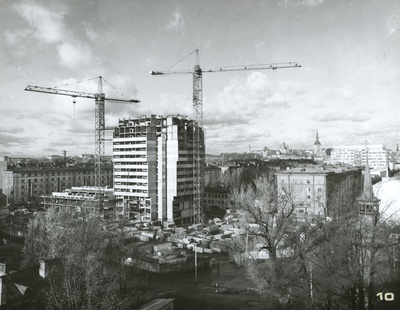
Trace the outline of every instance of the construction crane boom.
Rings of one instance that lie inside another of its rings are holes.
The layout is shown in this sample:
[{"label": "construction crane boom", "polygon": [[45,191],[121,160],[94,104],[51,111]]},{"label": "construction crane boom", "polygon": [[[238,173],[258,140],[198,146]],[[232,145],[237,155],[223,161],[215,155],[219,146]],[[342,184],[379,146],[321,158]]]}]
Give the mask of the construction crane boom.
[{"label": "construction crane boom", "polygon": [[[203,73],[228,72],[238,71],[255,70],[262,70],[269,69],[274,70],[278,69],[291,68],[301,67],[301,65],[297,63],[293,62],[289,62],[285,63],[281,63],[259,64],[254,64],[242,66],[227,66],[214,69],[202,70],[200,71]],[[164,71],[151,71],[150,74],[153,75],[168,75],[193,74],[193,71],[187,70],[183,70],[171,71],[168,70]]]},{"label": "construction crane boom", "polygon": [[130,104],[133,103],[139,103],[139,100],[131,99],[107,98],[103,92],[102,82],[103,78],[99,76],[98,90],[97,93],[91,93],[67,90],[63,89],[44,87],[28,85],[25,89],[26,91],[30,91],[51,94],[69,96],[76,99],[77,97],[91,99],[95,99],[95,161],[94,165],[95,169],[95,186],[97,189],[98,202],[100,207],[102,202],[102,195],[101,191],[102,185],[102,179],[101,166],[104,155],[105,129],[106,131],[105,120],[105,101]]},{"label": "construction crane boom", "polygon": [[203,70],[200,68],[199,59],[199,50],[196,50],[189,55],[196,54],[196,63],[193,70],[183,70],[173,71],[169,70],[161,71],[151,71],[150,74],[156,76],[172,75],[189,74],[193,74],[193,102],[194,132],[193,140],[194,174],[194,222],[201,225],[204,221],[204,216],[202,208],[203,181],[204,149],[203,112],[202,77],[203,73],[209,73],[235,71],[256,70],[261,70],[270,69],[272,70],[288,68],[298,68],[302,66],[295,62],[263,64],[256,64],[241,66],[230,66],[213,69]]},{"label": "construction crane boom", "polygon": [[[28,85],[25,89],[25,91],[29,91],[45,93],[69,96],[75,98],[79,97],[82,98],[94,99],[98,98],[101,94],[93,93],[80,92],[74,91],[61,89],[36,86]],[[128,99],[110,98],[104,97],[104,100],[108,101],[124,103],[137,103],[141,101],[133,99]]]}]

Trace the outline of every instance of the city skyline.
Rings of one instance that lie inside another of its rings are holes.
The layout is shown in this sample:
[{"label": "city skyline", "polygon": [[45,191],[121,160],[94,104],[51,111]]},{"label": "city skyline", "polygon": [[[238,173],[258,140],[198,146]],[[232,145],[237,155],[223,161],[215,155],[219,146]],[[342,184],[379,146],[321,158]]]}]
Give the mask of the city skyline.
[{"label": "city skyline", "polygon": [[[400,139],[399,121],[400,117],[399,88],[400,8],[397,1],[329,1],[325,0],[239,1],[122,1],[117,4],[107,1],[72,1],[61,3],[45,0],[0,2],[0,33],[3,43],[0,47],[0,67],[3,73],[0,79],[0,154],[14,156],[34,156],[58,154],[65,149],[70,156],[94,152],[94,100],[77,98],[74,105],[71,98],[23,91],[27,85],[55,87],[95,93],[97,89],[97,76],[101,76],[114,87],[104,84],[106,96],[139,99],[141,103],[133,105],[106,103],[106,126],[116,126],[119,119],[151,114],[165,115],[176,114],[192,115],[192,75],[156,77],[149,75],[150,71],[165,70],[173,65],[172,70],[192,70],[195,60],[194,55],[184,58],[196,49],[200,50],[200,65],[203,70],[260,63],[297,62],[302,68],[212,73],[203,75],[203,103],[207,153],[245,152],[249,149],[276,148],[284,141],[292,148],[312,149],[317,129],[323,148],[338,145],[362,145],[366,139],[371,144],[384,144],[394,151]],[[107,143],[106,153],[111,154],[111,143]]]}]

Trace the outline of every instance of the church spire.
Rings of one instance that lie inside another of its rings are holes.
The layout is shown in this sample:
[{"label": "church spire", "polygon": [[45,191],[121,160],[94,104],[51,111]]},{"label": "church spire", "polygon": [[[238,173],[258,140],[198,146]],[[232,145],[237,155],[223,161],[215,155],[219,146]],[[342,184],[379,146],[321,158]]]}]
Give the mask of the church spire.
[{"label": "church spire", "polygon": [[366,140],[366,164],[365,169],[364,180],[363,191],[367,199],[368,200],[372,200],[370,199],[374,198],[373,190],[372,181],[370,173],[369,163],[368,156],[368,143]]},{"label": "church spire", "polygon": [[366,216],[375,218],[375,222],[379,214],[379,199],[374,196],[371,176],[369,167],[368,152],[368,143],[366,140],[365,144],[366,160],[363,189],[361,195],[357,199],[359,210],[359,214]]},{"label": "church spire", "polygon": [[316,132],[316,142],[315,140],[314,145],[321,145],[321,144],[319,140],[318,129]]}]

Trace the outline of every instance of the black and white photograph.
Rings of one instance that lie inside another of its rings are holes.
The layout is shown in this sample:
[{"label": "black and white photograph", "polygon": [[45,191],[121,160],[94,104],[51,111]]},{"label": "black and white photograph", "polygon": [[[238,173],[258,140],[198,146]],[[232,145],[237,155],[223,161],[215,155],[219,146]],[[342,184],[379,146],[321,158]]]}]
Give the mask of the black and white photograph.
[{"label": "black and white photograph", "polygon": [[0,0],[0,309],[37,310],[45,309],[74,310],[200,310],[204,309],[273,310],[373,310],[400,309],[400,0],[137,0]]}]

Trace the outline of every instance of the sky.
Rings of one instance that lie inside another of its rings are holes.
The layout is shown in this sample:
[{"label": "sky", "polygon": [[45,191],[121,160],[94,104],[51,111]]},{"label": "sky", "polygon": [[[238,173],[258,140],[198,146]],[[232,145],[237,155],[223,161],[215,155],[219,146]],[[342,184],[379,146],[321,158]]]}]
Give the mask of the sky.
[{"label": "sky", "polygon": [[[196,60],[193,50],[199,49],[200,66],[203,70],[257,64],[296,62],[302,67],[273,70],[253,70],[207,73],[203,74],[203,106],[207,153],[244,152],[265,148],[277,149],[283,141],[294,149],[312,149],[317,130],[323,148],[339,145],[363,145],[365,140],[370,144],[384,144],[393,151],[400,140],[400,2],[393,0],[218,0],[80,0],[58,1],[50,0],[10,1],[0,0],[0,154],[14,157],[60,155],[64,149],[71,156],[94,152],[94,99],[77,98],[75,105],[71,97],[24,91],[27,85],[41,86],[96,93],[99,75],[105,79],[104,91],[108,97],[139,99],[139,104],[106,103],[106,126],[116,126],[119,119],[151,114],[163,115],[180,114],[192,117],[192,78],[191,74],[152,76],[149,71],[173,70],[192,71]],[[107,141],[105,154],[112,154],[112,145]]]}]

